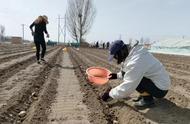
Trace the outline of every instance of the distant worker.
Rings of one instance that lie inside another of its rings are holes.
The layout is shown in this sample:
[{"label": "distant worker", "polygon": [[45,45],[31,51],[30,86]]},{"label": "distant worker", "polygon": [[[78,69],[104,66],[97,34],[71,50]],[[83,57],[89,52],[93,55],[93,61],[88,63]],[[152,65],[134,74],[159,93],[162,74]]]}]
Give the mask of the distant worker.
[{"label": "distant worker", "polygon": [[[48,17],[44,15],[45,16],[40,16],[30,25],[31,33],[32,31],[32,36],[34,36],[34,41],[36,48],[36,55],[38,64],[40,64],[40,58],[41,60],[41,61],[45,61],[44,58],[46,50],[46,45],[44,37],[44,33],[46,33],[48,39],[49,37],[49,35],[46,28],[46,24],[48,24]],[[40,55],[40,45],[42,48],[41,57]],[[33,27],[35,27],[35,29],[33,32]]]},{"label": "distant worker", "polygon": [[118,40],[112,43],[109,50],[110,54],[109,60],[111,61],[114,57],[117,61],[117,64],[121,64],[121,69],[119,73],[111,73],[110,75],[110,79],[115,79],[119,78],[123,79],[123,83],[112,89],[110,88],[105,92],[104,93],[101,97],[103,101],[107,101],[113,99],[115,99],[126,98],[136,90],[140,93],[139,97],[137,99],[133,100],[135,103],[134,105],[137,107],[149,107],[154,104],[154,97],[157,98],[163,98],[167,93],[170,86],[171,85],[169,76],[164,67],[159,61],[141,45],[136,44],[132,47],[128,44],[124,44],[122,40]]},{"label": "distant worker", "polygon": [[97,40],[96,44],[96,48],[99,48],[99,42]]},{"label": "distant worker", "polygon": [[105,49],[105,43],[103,43],[103,49]]},{"label": "distant worker", "polygon": [[109,49],[110,43],[108,42],[107,41],[106,48]]}]

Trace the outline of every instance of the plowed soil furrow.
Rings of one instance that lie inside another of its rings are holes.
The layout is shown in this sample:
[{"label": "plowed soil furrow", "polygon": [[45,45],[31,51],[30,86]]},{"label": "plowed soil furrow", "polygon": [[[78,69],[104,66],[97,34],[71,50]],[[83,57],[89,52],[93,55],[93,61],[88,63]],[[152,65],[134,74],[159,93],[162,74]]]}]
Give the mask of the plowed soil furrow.
[{"label": "plowed soil furrow", "polygon": [[185,76],[183,77],[187,76],[187,78],[190,74],[190,72],[186,70],[183,70],[175,68],[169,66],[165,66],[165,63],[164,65],[168,71],[169,72],[173,73],[171,74],[176,74],[180,76]]},{"label": "plowed soil furrow", "polygon": [[[0,46],[0,56],[8,55],[11,54],[23,52],[27,52],[33,50],[32,46],[30,45],[12,45],[11,44],[4,46]],[[49,46],[47,46],[47,49],[49,49]]]},{"label": "plowed soil furrow", "polygon": [[17,49],[13,48],[12,50],[10,49],[6,51],[2,51],[0,52],[0,56],[7,55],[15,53],[24,52],[31,51],[31,48],[24,48],[26,49],[19,48]]},{"label": "plowed soil furrow", "polygon": [[3,50],[8,50],[16,48],[18,48],[16,49],[29,47],[32,45],[30,44],[8,44],[4,43],[6,44],[3,43],[1,44],[0,45],[0,49]]},{"label": "plowed soil furrow", "polygon": [[[23,76],[20,81],[23,85],[23,86],[19,87],[21,88],[14,93],[16,94],[12,94],[13,96],[12,95],[8,101],[7,101],[6,105],[2,106],[0,110],[0,122],[5,123],[21,123],[28,115],[21,116],[18,114],[22,111],[28,112],[29,108],[31,107],[32,103],[36,101],[39,97],[38,97],[41,90],[42,90],[43,86],[46,82],[47,78],[49,75],[53,67],[55,67],[51,65],[54,64],[56,62],[58,54],[61,50],[62,49],[57,49],[55,50],[46,56],[47,60],[47,62],[41,65],[35,63],[27,68],[28,74],[24,74],[28,77]],[[55,92],[51,90],[50,92]],[[49,104],[47,103],[48,105],[46,106],[49,106]],[[34,68],[31,67],[33,66]]]},{"label": "plowed soil furrow", "polygon": [[153,55],[161,60],[168,60],[172,63],[180,63],[178,64],[183,63],[187,63],[189,66],[188,62],[189,64],[190,58],[189,56],[177,55],[164,54],[160,54],[156,53]]},{"label": "plowed soil furrow", "polygon": [[[23,58],[21,57],[17,59],[11,59],[10,61],[6,63],[0,64],[0,84],[2,84],[4,82],[14,74],[21,70],[26,68],[29,65],[37,61],[36,60],[35,54],[30,54],[32,55],[29,55]],[[48,49],[47,54],[55,49],[55,48],[49,50]]]},{"label": "plowed soil furrow", "polygon": [[[13,93],[17,93],[23,86],[23,85],[27,84],[31,80],[37,76],[38,76],[38,71],[39,73],[42,68],[43,70],[43,66],[41,65],[36,64],[38,63],[31,63],[31,64],[27,66],[24,70],[21,70],[16,73],[10,77],[9,77],[7,81],[2,84],[1,83],[0,92],[0,96],[1,100],[0,103],[0,107],[1,109],[2,105],[5,105],[7,100],[8,100],[15,94]],[[54,53],[50,53],[50,55],[52,54]]]},{"label": "plowed soil furrow", "polygon": [[[190,67],[189,60],[190,62],[190,57],[185,56],[183,57],[179,56],[175,55],[171,55],[159,54],[152,54],[156,57],[162,62],[167,65],[173,68],[176,68],[182,70],[188,70],[189,72]],[[85,49],[81,49],[83,50],[87,52],[87,51],[92,53],[95,55],[99,55],[97,56],[105,58],[107,57],[108,59],[108,50],[97,49],[93,49],[89,51],[88,50],[88,48],[83,48]],[[181,58],[179,60],[178,56],[179,57]],[[184,59],[185,57],[185,61]],[[102,54],[99,54],[100,53]]]},{"label": "plowed soil furrow", "polygon": [[158,58],[164,65],[168,67],[175,68],[181,71],[185,71],[189,74],[188,72],[190,72],[190,67],[189,60],[190,62],[190,57],[186,56],[171,55],[165,54],[167,55],[163,54],[154,54],[154,56]]},{"label": "plowed soil furrow", "polygon": [[[85,50],[81,49],[80,52],[87,56],[87,59],[89,57],[94,61],[96,61],[96,63],[100,63],[100,61],[104,63],[102,63],[98,66],[108,66],[110,70],[114,72],[119,70],[120,68],[120,66],[116,64],[116,61],[112,62],[109,63],[108,60],[108,55],[102,53],[104,50],[100,50],[99,52],[95,49],[88,51],[88,49],[83,49]],[[99,53],[100,51],[101,53],[101,54]]]},{"label": "plowed soil furrow", "polygon": [[[99,49],[101,50],[97,49],[93,49],[89,51],[88,48],[85,48],[81,50],[88,53],[93,53],[91,54],[102,58],[106,58],[107,56],[107,59],[104,60],[108,60],[108,57],[109,53],[108,50],[103,50]],[[101,54],[100,55],[100,53],[101,53]]]},{"label": "plowed soil furrow", "polygon": [[10,44],[6,46],[0,46],[0,52],[9,52],[15,50],[25,50],[31,48],[31,46],[29,45],[24,46],[24,45],[19,46],[15,45],[12,45]]},{"label": "plowed soil furrow", "polygon": [[[171,72],[181,73],[182,75],[186,74],[184,75],[190,75],[190,65],[189,63],[190,59],[186,59],[188,60],[183,62],[179,61],[171,61],[170,58],[172,57],[166,58],[168,57],[164,57],[164,59],[156,54],[153,54],[164,64],[165,68],[166,66],[168,70],[171,69],[169,70],[173,69],[172,70]],[[96,56],[103,58],[107,58],[104,60],[108,60],[108,50],[101,50],[99,52],[99,49],[93,49],[89,51],[88,51],[87,47],[86,49],[82,49],[82,51],[84,51],[90,54],[91,53]],[[167,56],[163,54],[162,56]],[[100,52],[101,51],[101,54],[99,54]],[[187,56],[186,58],[188,58]],[[174,55],[173,56],[174,58]]]},{"label": "plowed soil furrow", "polygon": [[[80,82],[81,89],[85,94],[84,93],[84,98],[83,102],[87,105],[90,110],[90,114],[89,116],[90,122],[95,124],[101,122],[101,124],[112,124],[114,119],[116,119],[113,114],[108,108],[108,106],[101,101],[99,99],[99,95],[97,91],[95,89],[97,88],[93,86],[88,84],[85,75],[85,69],[90,66],[89,62],[87,65],[86,61],[88,59],[83,59],[82,57],[77,55],[77,51],[70,49],[70,56],[74,66],[77,66],[80,67],[75,70],[75,73],[77,76]],[[101,88],[104,89],[106,89],[107,86],[105,86]]]},{"label": "plowed soil furrow", "polygon": [[[135,117],[140,118],[136,116],[141,116],[140,122],[141,121],[142,123],[142,121],[150,123],[180,123],[178,124],[184,123],[188,123],[189,121],[188,117],[190,116],[190,112],[188,108],[190,107],[190,101],[187,93],[188,93],[189,88],[185,89],[187,90],[183,92],[185,83],[182,81],[179,82],[182,84],[181,88],[183,89],[180,93],[178,89],[178,82],[176,82],[176,79],[172,81],[177,85],[173,85],[171,91],[167,94],[166,98],[168,99],[164,99],[157,102],[157,104],[156,108],[150,109],[143,111],[138,111],[139,115],[136,114]],[[83,63],[89,64],[85,62],[92,61],[90,62],[93,63],[94,61],[94,65],[92,66],[97,66],[101,65],[101,66],[109,68],[110,65],[106,64],[104,61],[100,61],[103,59],[101,58],[95,57],[92,55],[90,55],[90,49],[88,53],[86,52],[81,52],[84,50],[80,49],[80,52],[73,51],[74,54],[83,60]],[[119,109],[130,109],[125,107],[128,105],[126,104],[117,103],[118,110],[115,111],[117,112],[122,113],[122,110],[120,111]],[[124,123],[127,120],[124,118],[122,118],[122,116],[122,115],[117,119]],[[187,114],[185,116],[182,114],[183,112]],[[164,118],[164,116],[167,116],[169,119]],[[132,123],[132,121],[128,121],[128,123]],[[153,116],[155,115],[161,115],[159,116]],[[127,114],[124,110],[124,113]],[[137,123],[139,122],[135,122],[133,123]],[[82,63],[81,61],[80,65]],[[161,107],[165,106],[164,107],[164,108]],[[125,116],[123,116],[123,117],[127,117]],[[134,110],[129,110],[132,111]],[[167,110],[167,114],[166,112]]]},{"label": "plowed soil furrow", "polygon": [[180,66],[173,64],[172,64],[168,61],[161,61],[166,68],[172,69],[179,73],[186,74],[190,75],[188,74],[190,74],[190,70],[189,66],[185,63],[183,63],[185,64],[181,63],[181,66]]},{"label": "plowed soil furrow", "polygon": [[1,64],[8,61],[12,59],[19,58],[17,57],[28,55],[35,52],[36,51],[31,51],[33,50],[25,52],[24,52],[12,54],[10,55],[5,55],[0,57],[0,64]]},{"label": "plowed soil furrow", "polygon": [[38,100],[32,103],[31,107],[28,110],[27,115],[23,122],[23,124],[39,124],[43,123],[46,124],[48,121],[48,115],[51,111],[51,105],[54,101],[54,100],[56,96],[58,83],[57,85],[57,79],[58,79],[60,75],[59,75],[60,63],[62,62],[61,57],[63,54],[62,50],[61,52],[60,50],[59,53],[57,55],[57,59],[55,59],[55,62],[50,64],[51,69],[51,73],[50,71],[48,77],[44,82],[44,87],[43,85],[42,90],[39,91]]},{"label": "plowed soil furrow", "polygon": [[[110,108],[108,104],[106,104],[100,100],[99,99],[100,93],[102,93],[110,85],[106,85],[101,87],[96,87],[92,85],[89,85],[87,80],[83,79],[80,78],[85,76],[85,71],[88,67],[93,66],[98,66],[98,63],[95,61],[90,60],[88,57],[82,56],[85,54],[82,54],[79,52],[71,49],[71,58],[72,58],[74,62],[72,63],[79,65],[80,67],[80,71],[76,70],[76,74],[77,74],[81,83],[81,86],[85,93],[85,102],[89,107],[91,111],[92,115],[89,117],[93,117],[91,118],[90,118],[94,124],[96,124],[96,120],[95,119],[99,118],[103,120],[106,119],[108,124],[112,124],[115,122],[117,122],[117,115],[113,115],[116,114],[114,113],[119,111],[115,111],[115,108]],[[144,121],[145,122],[143,119],[143,115],[142,117],[141,114],[137,114],[137,116],[141,119],[138,121],[137,119],[136,122],[140,124],[140,123]],[[98,116],[102,116],[103,113],[105,118],[101,118]],[[86,63],[89,61],[92,61],[90,62],[95,64]],[[135,114],[138,112],[134,111],[133,110],[133,114]],[[128,111],[132,109],[131,108],[127,108]],[[97,112],[97,108],[99,108],[99,112]]]}]

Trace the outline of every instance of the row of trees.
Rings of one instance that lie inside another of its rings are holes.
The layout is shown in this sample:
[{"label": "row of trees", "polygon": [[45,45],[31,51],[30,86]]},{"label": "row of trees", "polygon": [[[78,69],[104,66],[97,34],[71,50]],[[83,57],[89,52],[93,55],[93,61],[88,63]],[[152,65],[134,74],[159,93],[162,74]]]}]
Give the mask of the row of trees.
[{"label": "row of trees", "polygon": [[[83,41],[84,37],[89,31],[92,26],[96,13],[96,10],[93,3],[93,0],[68,0],[68,6],[66,14],[67,26],[66,24],[68,31],[69,31],[72,38],[79,43]],[[4,36],[5,31],[5,27],[1,25],[0,26],[0,40],[2,40]]]},{"label": "row of trees", "polygon": [[95,6],[94,8],[93,0],[68,0],[68,8],[66,14],[67,24],[67,28],[70,33],[71,37],[79,43],[83,41],[84,37],[89,31],[91,27],[95,17],[96,11]]}]

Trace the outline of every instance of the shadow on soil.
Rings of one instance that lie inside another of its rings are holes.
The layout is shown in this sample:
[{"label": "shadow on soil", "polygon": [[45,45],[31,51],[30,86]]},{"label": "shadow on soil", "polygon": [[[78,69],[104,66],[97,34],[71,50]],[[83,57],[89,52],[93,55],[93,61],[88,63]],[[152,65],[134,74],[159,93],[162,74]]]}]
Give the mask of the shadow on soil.
[{"label": "shadow on soil", "polygon": [[156,104],[155,107],[150,108],[146,110],[144,108],[143,112],[142,109],[140,110],[130,105],[124,100],[119,101],[109,104],[110,107],[114,107],[118,106],[122,108],[122,107],[126,106],[129,107],[134,110],[140,113],[145,117],[149,119],[154,122],[161,123],[169,124],[173,123],[178,124],[189,124],[190,120],[190,109],[186,108],[181,108],[183,107],[178,106],[174,103],[166,99],[158,99],[160,100],[156,100]]},{"label": "shadow on soil", "polygon": [[72,67],[67,66],[63,66],[59,64],[51,64],[47,62],[43,62],[49,66],[47,67],[51,67],[50,68],[56,67],[64,69],[75,69],[79,67],[80,66],[73,66],[75,67],[70,66]]}]

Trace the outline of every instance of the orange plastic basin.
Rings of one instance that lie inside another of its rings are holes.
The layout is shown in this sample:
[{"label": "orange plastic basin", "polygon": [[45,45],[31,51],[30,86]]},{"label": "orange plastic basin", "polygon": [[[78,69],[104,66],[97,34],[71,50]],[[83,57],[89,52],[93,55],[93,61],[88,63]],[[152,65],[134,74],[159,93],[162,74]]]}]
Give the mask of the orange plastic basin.
[{"label": "orange plastic basin", "polygon": [[86,72],[86,73],[88,77],[89,82],[93,84],[94,85],[102,85],[107,83],[109,79],[109,74],[112,72],[107,69],[102,67],[91,67],[87,69]]}]

